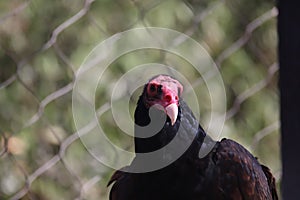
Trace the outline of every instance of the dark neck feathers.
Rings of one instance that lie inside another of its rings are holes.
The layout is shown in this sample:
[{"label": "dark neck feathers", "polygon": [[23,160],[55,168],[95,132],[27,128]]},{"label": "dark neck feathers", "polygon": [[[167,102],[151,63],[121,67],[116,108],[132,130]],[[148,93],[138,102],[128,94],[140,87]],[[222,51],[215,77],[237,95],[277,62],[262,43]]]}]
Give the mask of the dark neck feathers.
[{"label": "dark neck feathers", "polygon": [[[144,105],[143,95],[141,95],[138,101],[134,116],[135,120],[135,136],[142,135],[146,138],[139,138],[135,137],[135,153],[143,153],[152,152],[161,148],[168,144],[174,138],[176,134],[180,134],[180,139],[183,140],[182,143],[189,140],[193,140],[192,143],[185,154],[189,154],[189,156],[198,156],[198,152],[200,148],[204,138],[206,134],[202,127],[199,124],[198,120],[194,116],[192,112],[185,102],[181,99],[180,102],[177,120],[173,126],[171,126],[170,119],[166,118],[165,113],[158,110],[153,114],[155,119],[161,120],[160,119],[164,120],[165,119],[163,127],[158,133],[154,134],[150,130],[149,134],[145,129],[138,128],[147,126],[150,122],[149,109]],[[152,135],[148,138],[147,135]],[[180,126],[180,132],[178,130]]]}]

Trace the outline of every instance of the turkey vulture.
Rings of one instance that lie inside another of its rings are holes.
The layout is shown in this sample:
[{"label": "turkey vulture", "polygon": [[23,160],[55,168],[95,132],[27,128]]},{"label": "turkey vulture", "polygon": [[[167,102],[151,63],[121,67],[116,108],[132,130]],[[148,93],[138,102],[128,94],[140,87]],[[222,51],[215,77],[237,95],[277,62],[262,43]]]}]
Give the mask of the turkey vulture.
[{"label": "turkey vulture", "polygon": [[[110,200],[185,200],[212,200],[216,199],[221,200],[267,200],[278,199],[275,184],[275,179],[272,175],[268,167],[261,165],[253,155],[242,146],[233,140],[227,139],[223,139],[215,142],[207,135],[194,116],[190,109],[181,97],[183,86],[175,79],[167,75],[159,75],[149,80],[145,86],[143,92],[139,98],[134,116],[136,125],[135,130],[135,136],[143,134],[143,129],[136,128],[146,126],[151,122],[149,115],[150,109],[152,107],[165,116],[162,128],[155,134],[149,137],[135,137],[134,141],[136,154],[146,153],[158,150],[169,144],[173,140],[177,134],[181,134],[179,138],[179,142],[184,143],[192,138],[191,143],[180,157],[170,164],[160,169],[155,170],[142,173],[138,173],[128,170],[132,166],[128,166],[115,172],[109,181],[108,186],[113,183],[109,196]],[[199,157],[199,150],[210,142],[214,145],[211,151],[204,157]],[[157,156],[160,161],[169,157],[161,153],[161,158]],[[139,158],[136,155],[131,165]],[[145,162],[145,168],[149,164]]]}]

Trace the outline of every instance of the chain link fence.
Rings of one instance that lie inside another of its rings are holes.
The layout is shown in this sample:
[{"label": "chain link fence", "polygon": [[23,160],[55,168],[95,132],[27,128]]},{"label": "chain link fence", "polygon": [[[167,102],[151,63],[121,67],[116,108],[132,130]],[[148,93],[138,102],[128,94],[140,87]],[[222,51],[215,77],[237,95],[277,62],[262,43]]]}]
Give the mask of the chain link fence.
[{"label": "chain link fence", "polygon": [[[273,1],[200,1],[195,0],[185,1],[159,1],[155,0],[144,1],[68,0],[46,2],[34,0],[23,1],[18,0],[0,2],[0,122],[0,199],[107,199],[108,191],[106,184],[113,170],[100,163],[92,157],[81,142],[78,133],[87,134],[97,123],[93,122],[80,130],[76,130],[72,114],[72,91],[77,71],[84,59],[95,46],[116,33],[138,27],[163,27],[173,29],[188,35],[200,43],[212,57],[220,71],[225,85],[227,100],[226,120],[222,136],[237,140],[259,158],[260,162],[269,166],[276,178],[279,188],[281,173],[279,138],[279,116],[277,83],[278,79],[276,18],[278,13]],[[110,131],[108,137],[124,148],[132,149],[132,141],[123,139],[109,114],[110,109],[109,94],[112,84],[109,80],[116,80],[133,66],[141,61],[129,56],[112,63],[111,71],[106,78],[108,82],[97,89],[96,102],[99,121]],[[191,69],[183,69],[184,73],[189,79],[195,90],[204,85],[202,77],[195,75]],[[206,106],[208,95],[200,96],[201,116],[200,122],[206,128],[206,115],[209,111],[209,106]],[[169,64],[167,58],[158,52],[156,60]],[[204,77],[213,78],[216,74],[209,72]],[[147,64],[147,56],[142,57]]]}]

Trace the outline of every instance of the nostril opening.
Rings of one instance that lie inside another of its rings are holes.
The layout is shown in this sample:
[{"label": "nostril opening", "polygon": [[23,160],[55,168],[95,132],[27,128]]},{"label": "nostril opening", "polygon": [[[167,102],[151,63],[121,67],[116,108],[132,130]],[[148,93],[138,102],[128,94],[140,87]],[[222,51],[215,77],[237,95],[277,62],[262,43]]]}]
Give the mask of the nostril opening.
[{"label": "nostril opening", "polygon": [[175,100],[178,100],[178,96],[175,96]]},{"label": "nostril opening", "polygon": [[166,101],[169,102],[173,99],[172,98],[171,95],[166,95],[165,98]]}]

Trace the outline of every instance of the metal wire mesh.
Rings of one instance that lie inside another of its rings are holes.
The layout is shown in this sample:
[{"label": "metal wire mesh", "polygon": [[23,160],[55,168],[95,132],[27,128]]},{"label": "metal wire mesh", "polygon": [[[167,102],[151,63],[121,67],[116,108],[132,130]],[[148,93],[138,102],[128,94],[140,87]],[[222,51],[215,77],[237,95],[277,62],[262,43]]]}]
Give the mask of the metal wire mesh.
[{"label": "metal wire mesh", "polygon": [[[279,184],[281,169],[279,155],[279,134],[277,80],[278,68],[276,54],[276,22],[277,10],[271,1],[251,3],[243,1],[153,1],[118,1],[114,2],[89,0],[81,1],[57,1],[51,2],[30,0],[28,1],[8,1],[0,3],[2,13],[0,17],[1,56],[0,77],[0,130],[1,134],[0,169],[0,199],[106,199],[108,190],[105,185],[113,170],[99,163],[90,156],[79,140],[80,134],[88,133],[97,123],[92,122],[81,130],[76,130],[72,120],[71,95],[77,71],[82,61],[94,45],[104,40],[115,33],[136,27],[151,26],[158,26],[175,29],[201,42],[214,59],[223,76],[227,95],[227,109],[224,136],[232,138],[240,142],[255,154],[261,162],[270,166]],[[110,109],[110,103],[103,98],[97,111],[99,117]],[[191,78],[194,88],[202,84],[202,78]],[[214,77],[215,74],[209,72],[203,76]],[[117,74],[122,74],[123,67]]]}]

